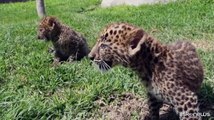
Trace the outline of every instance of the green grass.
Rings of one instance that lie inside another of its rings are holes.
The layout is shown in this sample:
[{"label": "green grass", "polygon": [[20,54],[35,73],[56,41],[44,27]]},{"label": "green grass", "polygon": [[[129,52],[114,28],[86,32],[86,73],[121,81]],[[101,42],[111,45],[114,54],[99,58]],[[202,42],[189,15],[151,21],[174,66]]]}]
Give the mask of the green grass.
[{"label": "green grass", "polygon": [[[90,65],[90,61],[87,59],[72,64],[66,63],[58,67],[52,67],[51,62],[52,57],[47,51],[51,44],[36,39],[37,20],[39,20],[36,13],[35,2],[31,1],[32,2],[8,4],[0,4],[0,119],[46,119],[50,118],[59,119],[85,119],[96,114],[97,107],[93,102],[100,97],[107,98],[110,94],[115,93],[131,92],[145,97],[145,90],[134,73],[129,70],[122,67],[116,67],[111,72],[103,74],[96,70]],[[179,2],[161,5],[144,5],[139,7],[123,6],[104,9],[99,8],[100,0],[66,0],[46,0],[47,14],[56,16],[64,23],[70,26],[74,29],[82,33],[87,39],[91,48],[93,46],[99,33],[108,23],[117,22],[128,22],[143,28],[149,32],[155,30],[157,31],[151,34],[164,43],[176,41],[178,39],[187,39],[192,41],[197,40],[207,40],[212,41],[214,38],[214,5],[213,0],[183,0]],[[199,55],[204,65],[205,73],[204,83],[202,87],[203,98],[214,103],[214,51],[208,51],[198,47]]]}]

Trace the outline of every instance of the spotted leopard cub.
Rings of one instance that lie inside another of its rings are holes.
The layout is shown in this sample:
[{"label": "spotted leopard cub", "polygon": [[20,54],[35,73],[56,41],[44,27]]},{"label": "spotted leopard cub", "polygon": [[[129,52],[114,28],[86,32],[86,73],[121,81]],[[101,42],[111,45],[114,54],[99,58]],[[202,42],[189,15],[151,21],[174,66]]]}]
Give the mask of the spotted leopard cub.
[{"label": "spotted leopard cub", "polygon": [[159,110],[163,103],[172,105],[174,109],[179,116],[181,120],[200,120],[202,117],[195,115],[199,111],[198,104],[198,99],[196,93],[199,89],[202,83],[203,79],[203,68],[199,58],[198,57],[195,48],[191,43],[187,42],[179,42],[169,45],[165,45],[161,43],[149,35],[142,29],[126,23],[116,23],[110,25],[104,29],[95,45],[89,54],[89,57],[100,69],[105,71],[110,69],[110,68],[119,64],[130,68],[136,72],[139,76],[146,87],[148,91],[149,105],[149,114],[147,119],[158,120],[159,118]]},{"label": "spotted leopard cub", "polygon": [[55,17],[53,17],[47,16],[42,19],[38,27],[38,39],[43,39],[49,41],[49,40],[53,43],[55,56],[54,61],[54,63],[59,63],[59,62],[68,60],[69,61],[79,60],[88,55],[89,51],[89,49],[87,43],[85,39],[82,35],[65,25],[60,23]]}]

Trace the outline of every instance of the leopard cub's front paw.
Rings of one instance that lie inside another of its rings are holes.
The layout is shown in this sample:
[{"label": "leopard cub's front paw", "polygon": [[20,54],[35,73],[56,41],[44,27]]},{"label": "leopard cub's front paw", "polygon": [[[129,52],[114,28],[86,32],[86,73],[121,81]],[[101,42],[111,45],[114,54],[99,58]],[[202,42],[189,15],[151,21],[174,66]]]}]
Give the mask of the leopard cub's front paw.
[{"label": "leopard cub's front paw", "polygon": [[70,62],[74,62],[75,61],[75,57],[74,56],[70,56],[67,61]]},{"label": "leopard cub's front paw", "polygon": [[62,63],[58,60],[60,59],[54,58],[52,64],[53,67],[56,67],[60,65]]}]

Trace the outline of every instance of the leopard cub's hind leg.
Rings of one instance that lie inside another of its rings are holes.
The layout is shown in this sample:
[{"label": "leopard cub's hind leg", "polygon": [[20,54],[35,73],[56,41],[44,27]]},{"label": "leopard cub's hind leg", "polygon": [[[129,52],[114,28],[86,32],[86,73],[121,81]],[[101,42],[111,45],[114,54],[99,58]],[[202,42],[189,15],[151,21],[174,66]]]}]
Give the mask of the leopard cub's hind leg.
[{"label": "leopard cub's hind leg", "polygon": [[159,111],[163,104],[164,103],[160,101],[156,98],[152,94],[148,93],[148,101],[149,111],[149,115],[145,117],[147,118],[144,119],[149,120],[159,120]]},{"label": "leopard cub's hind leg", "polygon": [[199,113],[198,99],[195,93],[191,91],[187,91],[189,90],[185,91],[184,93],[181,93],[180,92],[181,96],[176,96],[173,101],[174,101],[174,108],[175,110],[179,115],[180,120],[201,120],[201,117]]}]

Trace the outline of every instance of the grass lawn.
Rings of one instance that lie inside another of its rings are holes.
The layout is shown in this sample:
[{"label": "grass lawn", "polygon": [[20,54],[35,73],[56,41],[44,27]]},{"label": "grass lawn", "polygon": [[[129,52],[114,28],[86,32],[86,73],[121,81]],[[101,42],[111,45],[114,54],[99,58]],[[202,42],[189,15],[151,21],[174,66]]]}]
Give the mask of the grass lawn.
[{"label": "grass lawn", "polygon": [[[93,102],[102,97],[108,103],[108,96],[112,94],[119,94],[127,92],[141,96],[142,98],[146,98],[144,87],[139,81],[137,76],[131,71],[122,67],[116,67],[108,73],[102,74],[91,66],[88,58],[75,63],[65,63],[58,67],[52,67],[51,62],[52,57],[48,52],[48,48],[52,46],[51,43],[47,43],[43,41],[37,40],[36,36],[38,19],[34,0],[30,2],[7,4],[0,4],[0,118],[3,119],[61,119],[86,119],[97,114],[98,106]],[[196,45],[200,57],[204,65],[205,73],[205,77],[201,92],[201,97],[207,102],[214,103],[214,4],[213,0],[183,0],[179,2],[161,5],[144,5],[139,7],[123,6],[104,9],[99,7],[101,0],[45,0],[47,14],[58,17],[62,22],[70,26],[77,31],[81,32],[86,38],[91,48],[94,44],[100,30],[109,23],[116,22],[128,22],[143,28],[164,43],[169,43],[181,39],[186,39],[191,41]]]}]

